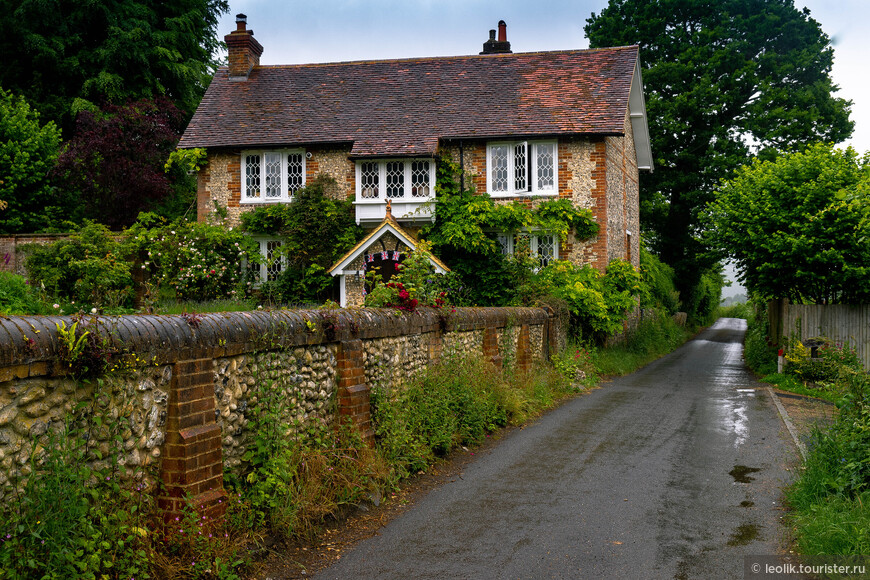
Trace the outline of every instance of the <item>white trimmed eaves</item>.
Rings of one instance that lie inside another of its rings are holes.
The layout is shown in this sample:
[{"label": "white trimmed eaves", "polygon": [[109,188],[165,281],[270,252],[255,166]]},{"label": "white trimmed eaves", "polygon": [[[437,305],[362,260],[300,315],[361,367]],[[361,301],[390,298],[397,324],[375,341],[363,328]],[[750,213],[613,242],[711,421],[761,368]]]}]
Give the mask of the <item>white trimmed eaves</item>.
[{"label": "white trimmed eaves", "polygon": [[[339,261],[329,269],[328,273],[333,276],[338,276],[344,274],[344,269],[352,263],[387,232],[391,233],[410,249],[415,250],[418,242],[410,236],[399,227],[395,227],[390,221],[383,221],[380,226],[373,231]],[[443,274],[450,270],[438,259],[432,256],[429,261],[435,269],[436,273]]]},{"label": "white trimmed eaves", "polygon": [[635,63],[635,70],[633,75],[629,98],[629,115],[635,147],[638,169],[653,172],[653,164],[644,95],[640,61],[639,57]]}]

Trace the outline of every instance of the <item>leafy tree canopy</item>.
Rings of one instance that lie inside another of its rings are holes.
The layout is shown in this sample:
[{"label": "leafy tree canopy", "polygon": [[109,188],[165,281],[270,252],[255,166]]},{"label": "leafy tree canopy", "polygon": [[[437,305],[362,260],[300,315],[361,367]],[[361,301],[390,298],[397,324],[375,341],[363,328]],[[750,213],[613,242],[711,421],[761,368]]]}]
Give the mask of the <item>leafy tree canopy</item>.
[{"label": "leafy tree canopy", "polygon": [[741,279],[748,290],[763,298],[787,298],[796,303],[846,303],[857,304],[870,302],[870,192],[870,154],[861,158],[850,148],[839,150],[830,145],[816,144],[803,151],[784,155],[773,161],[756,160],[738,171],[736,177],[724,183],[715,202],[710,205],[710,240],[718,245],[723,255],[731,257],[741,270]]},{"label": "leafy tree canopy", "polygon": [[653,250],[674,268],[684,303],[690,304],[702,273],[708,265],[699,236],[699,221],[705,205],[713,199],[720,179],[730,177],[738,166],[746,162],[753,148],[761,153],[811,141],[839,142],[850,135],[854,125],[849,119],[850,102],[833,96],[837,89],[830,77],[833,55],[830,40],[806,9],[798,10],[790,0],[611,0],[606,8],[588,18],[585,30],[592,47],[639,44],[656,171],[641,176],[641,222]]},{"label": "leafy tree canopy", "polygon": [[78,111],[91,110],[107,102],[122,104],[127,101],[166,96],[188,115],[194,111],[216,66],[214,55],[220,42],[216,34],[219,16],[229,10],[227,0],[122,0],[118,2],[84,2],[77,0],[0,0],[0,85],[26,97],[44,118],[58,123],[67,134]]},{"label": "leafy tree canopy", "polygon": [[[74,138],[66,143],[54,171],[59,189],[75,192],[76,205],[70,205],[68,219],[78,221],[83,217],[98,221],[116,229],[131,225],[140,212],[148,210],[173,195],[173,183],[163,169],[180,136],[184,122],[182,113],[166,98],[160,97],[154,101],[145,100],[121,106],[108,105],[98,112],[83,111],[77,118]],[[186,174],[177,167],[173,177],[183,179]]]},{"label": "leafy tree canopy", "polygon": [[58,155],[60,132],[52,121],[41,126],[38,113],[31,108],[24,99],[13,95],[0,89],[0,197],[4,202],[5,208],[0,211],[0,233],[16,233],[40,231],[50,227],[53,221],[63,218],[63,212],[47,177]]}]

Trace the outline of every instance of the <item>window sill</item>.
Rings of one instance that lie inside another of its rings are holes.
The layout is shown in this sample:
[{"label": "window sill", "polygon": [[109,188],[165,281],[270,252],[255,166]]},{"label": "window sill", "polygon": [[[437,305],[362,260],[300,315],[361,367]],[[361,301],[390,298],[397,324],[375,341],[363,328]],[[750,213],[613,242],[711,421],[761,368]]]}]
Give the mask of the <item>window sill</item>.
[{"label": "window sill", "polygon": [[489,192],[488,195],[492,198],[516,198],[539,197],[558,197],[558,191],[549,191],[547,192],[514,192],[510,193],[498,192]]},{"label": "window sill", "polygon": [[271,198],[267,200],[259,199],[241,199],[239,203],[242,205],[264,205],[280,203],[289,203],[293,201],[293,197],[288,197],[284,198]]}]

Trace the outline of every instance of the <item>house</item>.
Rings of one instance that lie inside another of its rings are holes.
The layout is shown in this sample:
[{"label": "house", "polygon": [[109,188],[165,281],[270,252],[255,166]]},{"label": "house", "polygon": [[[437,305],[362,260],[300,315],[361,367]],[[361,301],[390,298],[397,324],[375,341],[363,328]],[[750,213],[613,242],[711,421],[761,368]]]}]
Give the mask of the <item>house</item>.
[{"label": "house", "polygon": [[[604,269],[609,261],[618,257],[639,265],[639,222],[638,171],[652,169],[638,46],[513,54],[502,21],[477,55],[281,66],[258,64],[263,48],[240,13],[236,29],[225,37],[229,52],[228,66],[218,70],[179,144],[179,148],[206,148],[207,163],[198,176],[198,219],[206,221],[218,205],[233,225],[241,213],[264,204],[289,202],[294,192],[321,173],[336,179],[333,195],[353,200],[358,224],[374,229],[353,260],[341,260],[331,272],[340,277],[344,304],[357,304],[363,299],[357,288],[348,293],[347,281],[360,278],[360,263],[377,254],[388,261],[414,246],[413,234],[422,223],[434,219],[436,156],[447,156],[460,164],[467,184],[499,201],[565,198],[591,210],[601,230],[593,239],[560,241],[553,236],[525,232],[531,250],[545,262],[557,258]],[[503,251],[513,252],[514,236],[500,236]]]}]

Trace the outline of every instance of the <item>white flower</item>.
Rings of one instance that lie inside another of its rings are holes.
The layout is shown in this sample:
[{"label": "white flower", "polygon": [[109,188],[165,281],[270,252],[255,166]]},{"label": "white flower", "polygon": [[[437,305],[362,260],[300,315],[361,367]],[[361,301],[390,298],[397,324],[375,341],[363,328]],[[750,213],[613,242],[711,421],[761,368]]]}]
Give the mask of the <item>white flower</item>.
[{"label": "white flower", "polygon": [[97,314],[97,308],[95,307],[91,309],[91,313],[93,314]]},{"label": "white flower", "polygon": [[55,303],[54,305],[53,303],[53,308],[57,309],[61,306],[59,304]]}]

